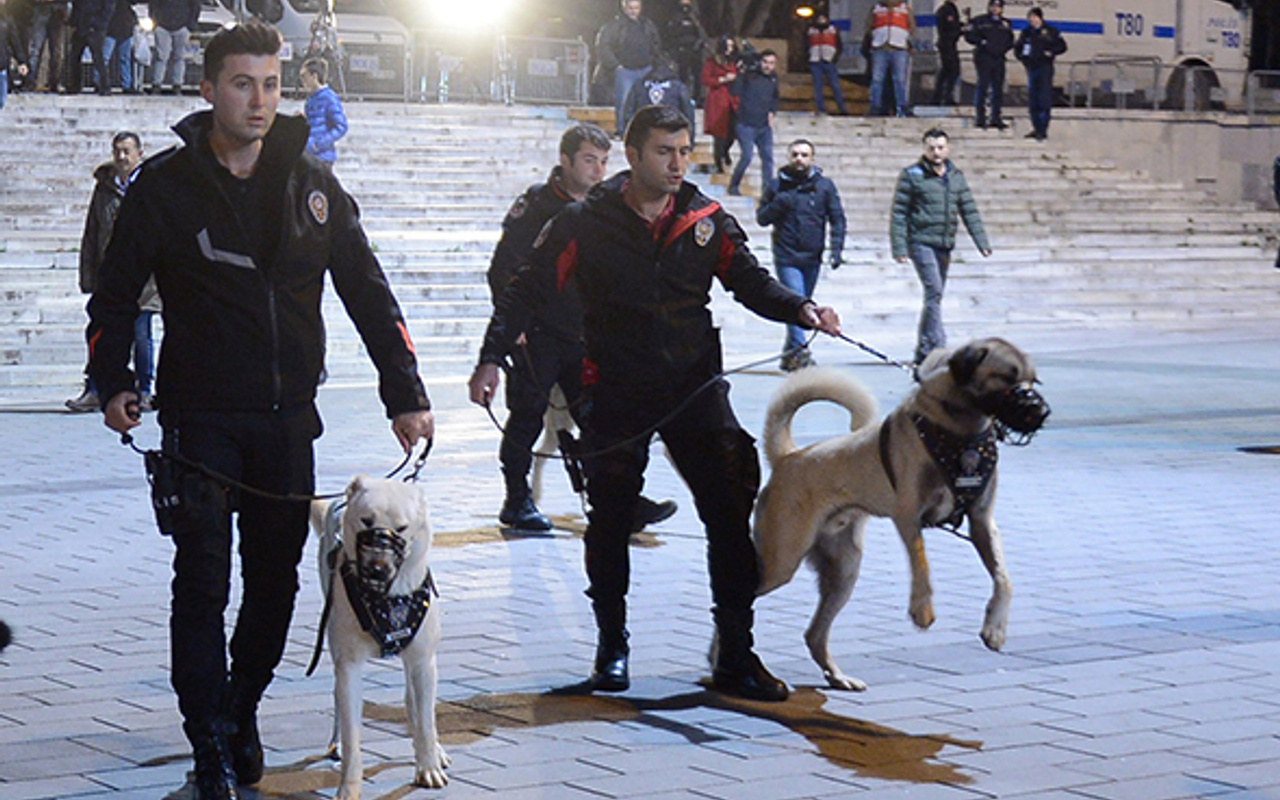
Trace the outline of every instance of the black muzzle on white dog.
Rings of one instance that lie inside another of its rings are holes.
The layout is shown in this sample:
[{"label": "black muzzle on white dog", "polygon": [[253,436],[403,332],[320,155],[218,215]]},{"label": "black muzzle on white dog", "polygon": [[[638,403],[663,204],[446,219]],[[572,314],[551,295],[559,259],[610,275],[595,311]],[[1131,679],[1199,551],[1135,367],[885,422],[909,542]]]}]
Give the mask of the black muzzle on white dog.
[{"label": "black muzzle on white dog", "polygon": [[363,590],[376,594],[386,595],[404,562],[406,549],[406,544],[403,538],[388,528],[366,528],[356,533],[356,558],[357,576]]}]

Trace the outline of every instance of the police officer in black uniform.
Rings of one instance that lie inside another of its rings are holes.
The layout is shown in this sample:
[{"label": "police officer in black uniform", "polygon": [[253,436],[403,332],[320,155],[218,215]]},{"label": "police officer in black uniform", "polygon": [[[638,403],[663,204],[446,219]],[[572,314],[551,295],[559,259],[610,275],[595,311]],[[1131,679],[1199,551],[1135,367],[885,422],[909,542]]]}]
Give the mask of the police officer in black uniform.
[{"label": "police officer in black uniform", "polygon": [[[560,293],[535,316],[528,330],[523,331],[510,355],[511,362],[506,391],[508,413],[499,453],[506,489],[505,500],[498,519],[505,525],[524,530],[550,530],[553,524],[534,504],[527,478],[532,462],[532,448],[542,429],[550,390],[558,383],[576,421],[581,427],[586,411],[581,389],[582,349],[581,309],[573,292]],[[493,255],[487,277],[495,302],[526,260],[543,225],[571,202],[582,200],[589,189],[604,178],[611,142],[607,133],[593,123],[579,123],[566,130],[560,140],[560,161],[545,183],[533,185],[516,199],[503,222],[503,234]],[[633,525],[635,531],[672,516],[678,508],[671,500],[657,503],[642,496]]]},{"label": "police officer in black uniform", "polygon": [[[174,128],[185,143],[148,160],[123,201],[89,309],[90,373],[104,403],[106,425],[122,435],[138,425],[139,389],[128,367],[139,293],[153,274],[164,303],[165,336],[158,369],[157,400],[165,454],[161,469],[179,502],[160,522],[175,544],[170,625],[172,681],[195,758],[196,793],[200,800],[236,800],[239,786],[257,783],[264,771],[256,717],[258,704],[282,656],[299,583],[296,570],[308,536],[309,502],[279,497],[314,492],[313,442],[322,426],[314,401],[324,356],[321,298],[327,272],[368,348],[379,374],[379,392],[394,434],[405,451],[433,434],[433,419],[403,316],[360,225],[354,202],[320,161],[304,153],[309,131],[304,117],[275,115],[281,94],[280,33],[266,24],[252,22],[219,31],[205,48],[201,95],[213,108],[187,116]],[[228,656],[224,617],[230,594],[234,513],[244,588]],[[214,479],[193,464],[227,477]]]},{"label": "police officer in black uniform", "polygon": [[779,701],[788,697],[788,686],[769,673],[752,649],[753,604],[759,571],[748,525],[761,474],[753,440],[738,424],[728,400],[729,385],[721,377],[721,349],[709,308],[711,282],[716,278],[752,311],[771,319],[839,333],[838,314],[790,291],[757,264],[738,222],[684,178],[692,149],[690,122],[674,109],[654,105],[638,111],[624,136],[629,167],[593,189],[585,200],[562,211],[540,236],[529,262],[499,299],[470,386],[471,400],[487,405],[498,383],[498,364],[535,312],[564,290],[576,291],[583,310],[586,361],[582,375],[593,405],[583,434],[591,515],[585,538],[589,590],[598,629],[597,651],[589,686],[603,692],[629,689],[626,595],[629,582],[629,523],[641,490],[652,434],[658,433],[694,498],[708,538],[708,564],[719,644],[712,682],[719,691],[758,700]]}]

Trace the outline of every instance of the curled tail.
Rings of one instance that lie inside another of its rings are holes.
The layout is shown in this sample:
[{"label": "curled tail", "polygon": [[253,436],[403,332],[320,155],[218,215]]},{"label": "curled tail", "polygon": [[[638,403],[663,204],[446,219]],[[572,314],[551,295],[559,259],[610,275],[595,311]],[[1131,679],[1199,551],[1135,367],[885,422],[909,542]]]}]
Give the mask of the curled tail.
[{"label": "curled tail", "polygon": [[831,368],[810,367],[793,373],[779,389],[768,407],[763,437],[763,446],[768,463],[773,466],[783,457],[797,449],[791,431],[791,422],[797,411],[807,403],[823,400],[835,403],[850,411],[850,430],[855,431],[871,423],[878,418],[878,408],[875,400],[861,384],[841,371]]}]

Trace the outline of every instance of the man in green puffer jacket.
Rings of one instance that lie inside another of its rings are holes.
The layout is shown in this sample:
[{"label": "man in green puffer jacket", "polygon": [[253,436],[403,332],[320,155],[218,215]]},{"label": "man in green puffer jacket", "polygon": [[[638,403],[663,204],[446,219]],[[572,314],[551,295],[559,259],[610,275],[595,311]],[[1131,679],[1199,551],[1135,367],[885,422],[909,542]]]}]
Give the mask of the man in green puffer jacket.
[{"label": "man in green puffer jacket", "polygon": [[890,232],[893,258],[902,264],[911,258],[922,284],[924,303],[919,325],[915,359],[918,365],[931,350],[947,345],[941,314],[941,304],[957,230],[957,217],[962,218],[975,244],[985,258],[992,252],[974,199],[963,173],[949,160],[950,146],[947,134],[939,128],[932,128],[923,135],[924,153],[919,161],[903,170],[898,179],[892,207]]}]

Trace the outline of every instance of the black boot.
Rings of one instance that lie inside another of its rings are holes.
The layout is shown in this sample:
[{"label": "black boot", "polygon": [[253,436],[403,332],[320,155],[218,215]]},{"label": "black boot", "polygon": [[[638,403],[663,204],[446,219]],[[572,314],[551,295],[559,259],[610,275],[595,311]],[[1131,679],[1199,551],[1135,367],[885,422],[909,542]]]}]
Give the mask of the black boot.
[{"label": "black boot", "polygon": [[227,712],[229,727],[227,743],[233,769],[239,785],[255,785],[261,780],[264,770],[264,757],[256,717],[260,694],[239,689],[233,678]]},{"label": "black boot", "polygon": [[785,683],[771,674],[752,650],[753,640],[751,630],[753,616],[751,612],[726,613],[717,610],[716,615],[719,638],[719,649],[716,662],[713,668],[712,683],[715,689],[724,693],[756,701],[777,702],[786,700],[789,695],[789,689]]},{"label": "black boot", "polygon": [[675,514],[679,506],[670,499],[656,502],[642,495],[638,501],[631,528],[632,532],[641,532],[646,526],[666,520]]},{"label": "black boot", "polygon": [[225,736],[220,729],[196,739],[193,745],[195,772],[196,800],[240,800],[236,775],[230,763],[230,757]]},{"label": "black boot", "polygon": [[519,530],[538,531],[552,530],[553,524],[545,515],[540,512],[530,496],[526,495],[520,498],[513,498],[509,496],[499,514],[499,519],[502,524]]},{"label": "black boot", "polygon": [[607,692],[625,692],[630,686],[628,665],[629,649],[627,642],[629,635],[626,629],[612,632],[600,631],[593,669],[589,681],[592,690]]}]

